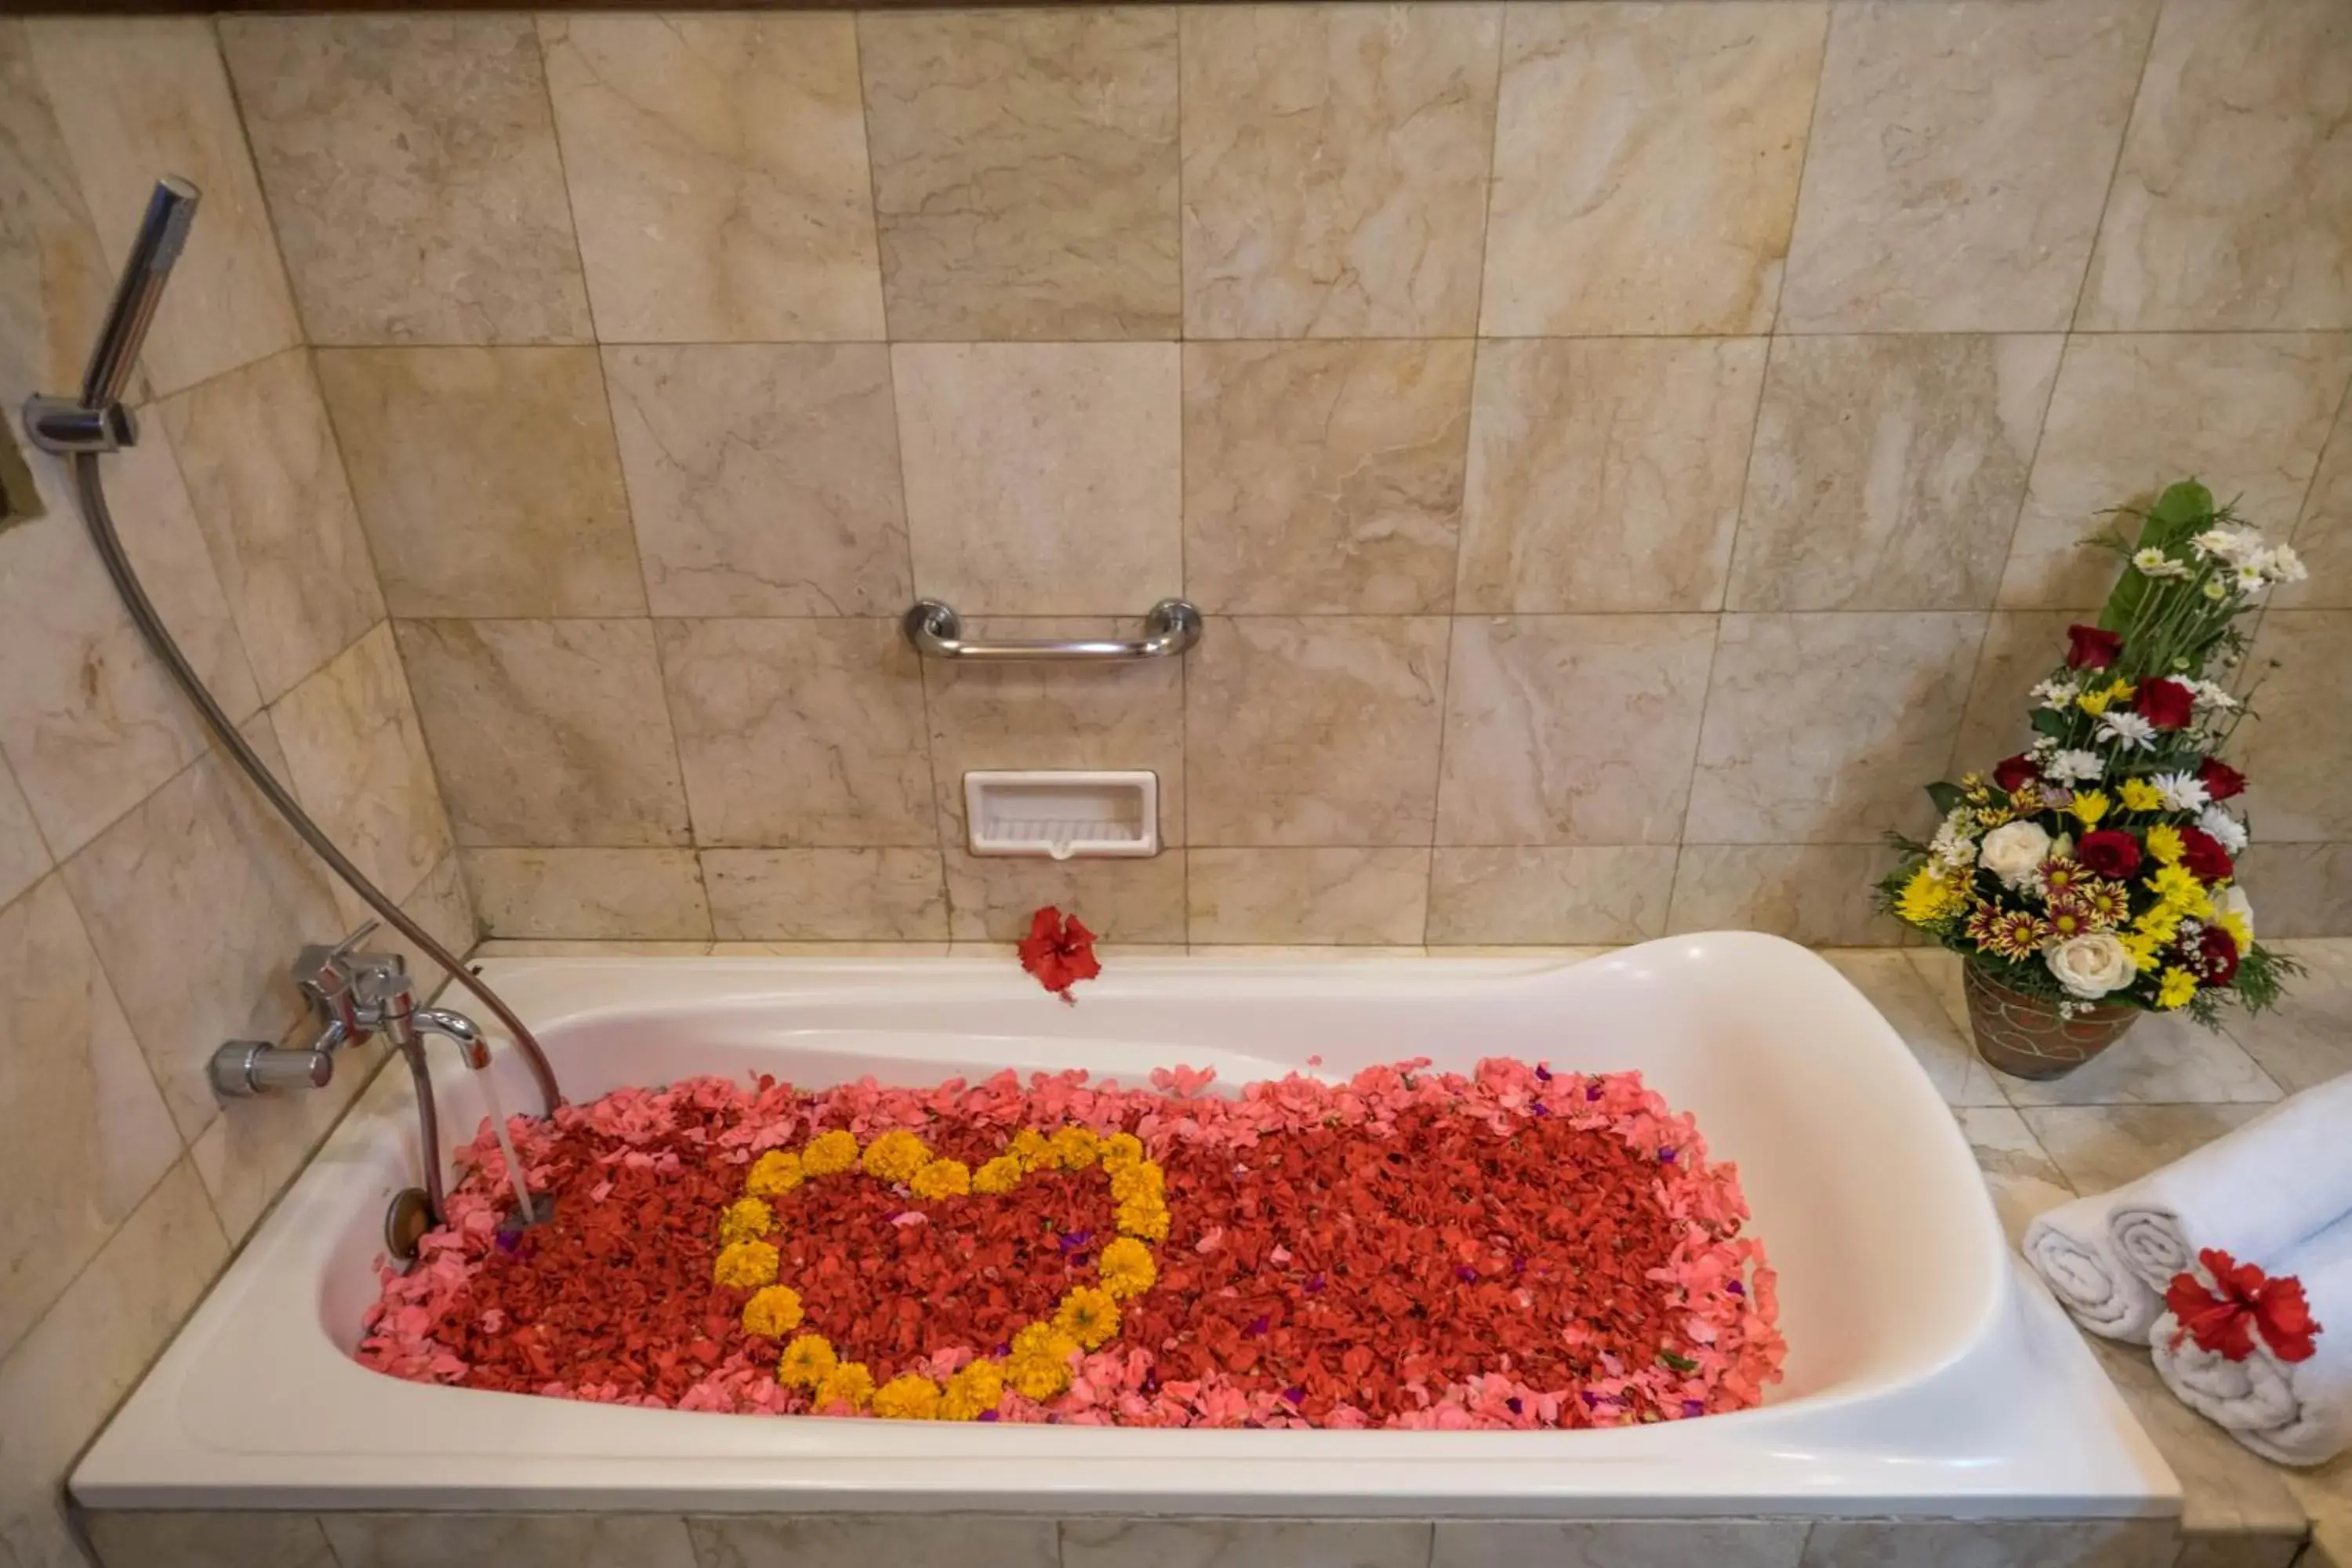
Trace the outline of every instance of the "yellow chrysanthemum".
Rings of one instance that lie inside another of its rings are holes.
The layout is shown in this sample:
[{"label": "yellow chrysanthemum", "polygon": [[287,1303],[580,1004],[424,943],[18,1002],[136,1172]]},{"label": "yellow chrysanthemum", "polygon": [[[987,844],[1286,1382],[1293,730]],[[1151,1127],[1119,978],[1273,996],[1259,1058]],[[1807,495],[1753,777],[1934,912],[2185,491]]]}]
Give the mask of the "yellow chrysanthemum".
[{"label": "yellow chrysanthemum", "polygon": [[1100,1149],[1098,1137],[1090,1129],[1076,1126],[1066,1126],[1055,1131],[1047,1140],[1045,1162],[1056,1169],[1077,1171],[1091,1167],[1099,1158]]},{"label": "yellow chrysanthemum", "polygon": [[835,1405],[845,1405],[854,1410],[864,1409],[873,1395],[876,1387],[870,1371],[863,1363],[845,1362],[835,1364],[818,1384],[812,1395],[813,1406],[821,1411]]},{"label": "yellow chrysanthemum", "polygon": [[744,1197],[730,1205],[722,1213],[719,1225],[719,1237],[722,1246],[765,1237],[773,1226],[773,1215],[768,1205],[757,1197]]},{"label": "yellow chrysanthemum", "polygon": [[2083,691],[2077,698],[2077,705],[2083,712],[2095,716],[2104,712],[2113,699],[2112,688],[2093,688]]},{"label": "yellow chrysanthemum", "polygon": [[2144,911],[2133,921],[2136,933],[2159,946],[2171,942],[2177,934],[2182,916],[2181,911],[2170,905],[2159,903]]},{"label": "yellow chrysanthemum", "polygon": [[2171,967],[2165,970],[2160,979],[2157,1003],[2159,1008],[2169,1010],[2182,1006],[2194,996],[2198,988],[2197,979],[2190,972],[2179,967]]},{"label": "yellow chrysanthemum", "polygon": [[1968,894],[1954,879],[1940,874],[1933,864],[1921,864],[1905,886],[1896,900],[1896,911],[1900,919],[1916,926],[1929,926],[1959,912],[1968,902]]},{"label": "yellow chrysanthemum", "polygon": [[894,1184],[907,1183],[930,1158],[929,1152],[918,1135],[905,1129],[895,1129],[882,1134],[866,1146],[862,1160],[863,1170],[877,1178]]},{"label": "yellow chrysanthemum", "polygon": [[1160,1199],[1164,1194],[1164,1171],[1156,1162],[1144,1161],[1112,1173],[1110,1184],[1113,1197],[1122,1203],[1139,1198]]},{"label": "yellow chrysanthemum", "polygon": [[1097,1349],[1118,1334],[1121,1314],[1117,1303],[1108,1291],[1095,1287],[1076,1287],[1068,1291],[1058,1304],[1054,1320],[1055,1326],[1078,1342],[1085,1350]]},{"label": "yellow chrysanthemum", "polygon": [[2075,793],[2068,807],[2069,812],[2087,829],[2095,827],[2099,822],[2111,809],[2113,803],[2105,794],[2096,791]]},{"label": "yellow chrysanthemum", "polygon": [[777,1373],[779,1382],[791,1386],[815,1390],[837,1366],[837,1357],[828,1340],[820,1335],[805,1334],[797,1337],[786,1345],[779,1360]]},{"label": "yellow chrysanthemum", "polygon": [[801,1152],[802,1168],[806,1176],[818,1177],[846,1171],[857,1163],[859,1150],[855,1135],[844,1130],[834,1130],[821,1134],[811,1140]]},{"label": "yellow chrysanthemum", "polygon": [[780,1256],[776,1247],[761,1240],[743,1240],[723,1247],[714,1261],[713,1279],[717,1285],[733,1288],[756,1288],[773,1284],[779,1272]]},{"label": "yellow chrysanthemum", "polygon": [[940,1418],[950,1420],[973,1420],[984,1413],[996,1409],[1002,1399],[1004,1387],[1003,1372],[994,1362],[975,1360],[953,1374],[948,1381],[939,1411]]},{"label": "yellow chrysanthemum", "polygon": [[2253,945],[2253,933],[2249,917],[2241,910],[2230,910],[2221,912],[2214,922],[2228,932],[2241,955],[2246,953]]},{"label": "yellow chrysanthemum", "polygon": [[942,1390],[929,1378],[911,1373],[898,1375],[884,1384],[872,1394],[872,1408],[875,1415],[887,1419],[930,1420],[939,1417]]},{"label": "yellow chrysanthemum", "polygon": [[1046,1148],[1046,1139],[1034,1128],[1024,1128],[1017,1132],[1007,1146],[1007,1153],[1020,1162],[1024,1172],[1037,1169],[1043,1162]]},{"label": "yellow chrysanthemum", "polygon": [[1170,1213],[1158,1198],[1139,1198],[1119,1204],[1116,1215],[1117,1226],[1123,1234],[1156,1242],[1165,1240],[1170,1229]]},{"label": "yellow chrysanthemum", "polygon": [[800,1325],[805,1317],[801,1298],[792,1288],[772,1284],[760,1289],[745,1303],[742,1315],[743,1327],[748,1333],[772,1338],[780,1338]]},{"label": "yellow chrysanthemum", "polygon": [[936,1159],[926,1163],[916,1172],[909,1184],[916,1196],[928,1199],[966,1194],[972,1190],[972,1173],[963,1163],[950,1159]]},{"label": "yellow chrysanthemum", "polygon": [[1141,1141],[1133,1133],[1119,1131],[1103,1140],[1101,1160],[1105,1168],[1113,1172],[1130,1167],[1142,1162],[1145,1152]]},{"label": "yellow chrysanthemum", "polygon": [[2145,835],[2145,845],[2151,858],[2163,866],[2173,866],[2179,862],[2185,851],[2183,840],[2178,829],[2169,824],[2158,824],[2149,826]]},{"label": "yellow chrysanthemum", "polygon": [[2210,900],[2203,886],[2185,866],[2166,865],[2158,868],[2147,880],[2164,906],[2185,917],[2203,919],[2213,913]]},{"label": "yellow chrysanthemum", "polygon": [[971,1192],[986,1194],[999,1194],[1010,1192],[1019,1184],[1024,1173],[1023,1163],[1016,1156],[1006,1154],[989,1160],[973,1172],[971,1180]]},{"label": "yellow chrysanthemum", "polygon": [[752,1165],[746,1178],[745,1192],[753,1197],[771,1198],[782,1195],[799,1186],[805,1178],[801,1155],[791,1151],[771,1150],[761,1154]]},{"label": "yellow chrysanthemum", "polygon": [[2164,802],[2160,792],[2144,779],[2136,777],[2124,780],[2118,787],[2122,802],[2126,809],[2136,812],[2149,812],[2161,809]]},{"label": "yellow chrysanthemum", "polygon": [[2158,952],[2170,939],[2169,934],[2161,936],[2142,932],[2123,934],[2118,940],[2140,973],[2149,973],[2158,967]]},{"label": "yellow chrysanthemum", "polygon": [[1156,1264],[1149,1247],[1132,1237],[1122,1237],[1108,1243],[1101,1252],[1097,1270],[1104,1289],[1115,1299],[1128,1300],[1146,1292],[1156,1281]]}]

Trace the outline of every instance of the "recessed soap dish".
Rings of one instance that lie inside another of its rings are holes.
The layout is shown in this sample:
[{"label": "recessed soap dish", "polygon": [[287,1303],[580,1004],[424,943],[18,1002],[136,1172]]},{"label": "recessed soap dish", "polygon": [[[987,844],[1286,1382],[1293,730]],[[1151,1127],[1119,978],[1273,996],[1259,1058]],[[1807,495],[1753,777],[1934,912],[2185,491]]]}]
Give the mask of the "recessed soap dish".
[{"label": "recessed soap dish", "polygon": [[1148,771],[974,771],[963,775],[970,848],[975,855],[1047,858],[1058,860],[1100,857],[1141,858],[1158,854],[1157,774]]}]

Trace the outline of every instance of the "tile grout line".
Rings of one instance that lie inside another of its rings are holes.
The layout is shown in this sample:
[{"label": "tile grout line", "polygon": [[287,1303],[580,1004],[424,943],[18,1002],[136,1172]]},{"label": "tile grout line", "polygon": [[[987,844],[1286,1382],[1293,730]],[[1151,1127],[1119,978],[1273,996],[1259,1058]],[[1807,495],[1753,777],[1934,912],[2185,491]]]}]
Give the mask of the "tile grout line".
[{"label": "tile grout line", "polygon": [[2105,224],[2126,153],[2130,146],[2132,131],[2139,117],[2141,100],[2146,92],[2148,70],[2152,63],[2156,39],[2161,29],[2166,7],[2162,0],[2151,0],[2152,16],[2148,33],[2134,79],[2133,94],[2121,128],[2092,234],[2092,243],[2085,255],[2083,272],[2078,280],[2076,295],[2063,331],[2072,335],[2079,327],[2089,291],[2091,279],[2104,248]]}]

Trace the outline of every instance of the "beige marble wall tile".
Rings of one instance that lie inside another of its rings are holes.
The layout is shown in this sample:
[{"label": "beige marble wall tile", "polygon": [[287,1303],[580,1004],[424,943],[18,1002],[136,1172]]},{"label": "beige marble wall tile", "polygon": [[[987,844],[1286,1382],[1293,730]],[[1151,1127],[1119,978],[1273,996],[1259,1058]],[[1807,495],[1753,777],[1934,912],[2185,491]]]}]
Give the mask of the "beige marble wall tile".
[{"label": "beige marble wall tile", "polygon": [[1454,623],[1435,841],[1448,845],[1672,844],[1681,834],[1717,634],[1714,616],[1633,615],[1458,619]]},{"label": "beige marble wall tile", "polygon": [[1192,343],[1184,349],[1183,484],[1185,587],[1192,599],[1225,613],[1443,613],[1451,607],[1465,486],[1465,442],[1470,416],[1473,346],[1470,342],[1362,343]]},{"label": "beige marble wall tile", "polygon": [[723,941],[946,940],[949,929],[942,856],[935,848],[893,848],[718,849],[704,851],[701,858],[716,935]]},{"label": "beige marble wall tile", "polygon": [[612,847],[683,845],[689,841],[688,816],[652,626],[641,620],[400,622],[395,628],[425,732],[433,747],[457,839],[472,846],[568,845]]},{"label": "beige marble wall tile", "polygon": [[1421,1568],[1427,1563],[1433,1526],[1409,1521],[1108,1520],[1067,1520],[1061,1527],[1062,1568],[1119,1568],[1127,1563],[1150,1563],[1160,1568]]},{"label": "beige marble wall tile", "polygon": [[2259,682],[2250,700],[2255,716],[2234,733],[2235,759],[2251,781],[2242,806],[2267,843],[2352,839],[2352,726],[2343,708],[2346,679],[2352,670],[2352,611],[2275,611],[2264,614],[2247,666]]},{"label": "beige marble wall tile", "polygon": [[[380,1039],[337,1052],[332,1079],[326,1087],[292,1094],[223,1101],[218,1113],[189,1143],[189,1153],[223,1228],[234,1244],[242,1244],[288,1184],[302,1171],[345,1111],[390,1058],[390,1047]],[[209,1055],[190,1043],[191,1056]],[[306,1043],[310,1026],[302,1026]]]},{"label": "beige marble wall tile", "polygon": [[892,350],[916,588],[965,614],[1039,615],[1139,614],[1175,590],[1181,578],[1181,358],[1173,344],[900,344]]},{"label": "beige marble wall tile", "polygon": [[2097,0],[2058,6],[1979,0],[1932,5],[1874,0],[1838,10],[1832,24],[1781,308],[1782,329],[1798,331],[2061,331],[2070,323],[2156,16],[2157,0]]},{"label": "beige marble wall tile", "polygon": [[1948,610],[1989,607],[1998,589],[2062,350],[2060,337],[1942,335],[1782,338],[1773,343],[1756,432],[1727,602],[1736,610]]},{"label": "beige marble wall tile", "polygon": [[2180,1157],[2245,1123],[2263,1111],[2260,1104],[2128,1104],[2022,1109],[2022,1119],[2077,1193],[2087,1194],[2109,1192]]},{"label": "beige marble wall tile", "polygon": [[452,847],[450,829],[390,623],[382,623],[274,705],[270,713],[298,798],[360,870],[395,901],[406,899]]},{"label": "beige marble wall tile", "polygon": [[2030,719],[2036,703],[2030,691],[2063,662],[2067,647],[2066,627],[2086,616],[2068,611],[1995,611],[1988,618],[1987,632],[1953,752],[1951,773],[1971,771],[1989,774],[1998,761],[2024,750],[2033,738]]},{"label": "beige marble wall tile", "polygon": [[[307,1010],[287,972],[301,944],[337,939],[343,931],[325,872],[221,753],[214,752],[186,769],[100,835],[64,866],[64,875],[181,1133],[191,1140],[219,1112],[204,1071],[209,1050],[228,1038],[279,1039]],[[291,776],[268,718],[249,720],[244,733],[281,781]]]},{"label": "beige marble wall tile", "polygon": [[[13,412],[27,395],[76,389],[109,300],[112,277],[73,169],[68,146],[47,100],[25,23],[0,22],[0,405]],[[137,213],[128,210],[113,218],[120,225],[133,223]]]},{"label": "beige marble wall tile", "polygon": [[2070,1521],[1990,1521],[1906,1519],[1883,1521],[1821,1521],[1812,1527],[1802,1560],[1803,1568],[1892,1568],[1910,1563],[1946,1564],[2032,1563],[2040,1568],[2170,1568],[2179,1549],[2177,1521],[2158,1519]]},{"label": "beige marble wall tile", "polygon": [[721,942],[712,943],[709,956],[735,958],[760,957],[825,960],[937,958],[950,956],[951,944],[944,942]]},{"label": "beige marble wall tile", "polygon": [[1434,617],[1212,617],[1189,661],[1185,682],[1187,831],[1191,843],[1212,845],[1366,846],[1426,844],[1433,826],[1449,623]]},{"label": "beige marble wall tile", "polygon": [[1809,1527],[1801,1521],[1511,1521],[1437,1522],[1431,1568],[1677,1568],[1703,1563],[1711,1568],[1796,1568]]},{"label": "beige marble wall tile", "polygon": [[122,264],[157,178],[168,173],[191,180],[204,195],[198,216],[157,313],[142,357],[154,391],[171,393],[285,349],[301,338],[271,226],[211,25],[204,17],[59,18],[27,23],[39,77],[58,118],[111,274]]},{"label": "beige marble wall tile", "polygon": [[2085,285],[2081,325],[2102,330],[2352,328],[2352,17],[2330,0],[2169,0],[2159,22]]},{"label": "beige marble wall tile", "polygon": [[105,1568],[145,1568],[167,1562],[176,1568],[339,1568],[316,1515],[296,1512],[177,1511],[94,1511],[84,1515],[94,1549]]},{"label": "beige marble wall tile", "polygon": [[1149,858],[1088,859],[1057,863],[1045,858],[975,856],[951,846],[945,851],[950,938],[956,942],[1013,942],[1028,934],[1034,911],[1049,904],[1076,916],[1101,939],[1122,943],[1180,943],[1185,941],[1186,856],[1167,852]]},{"label": "beige marble wall tile", "polygon": [[1989,1068],[1976,1058],[1971,1037],[1963,1023],[1954,1018],[1916,961],[1930,956],[1925,950],[1830,952],[1822,955],[1864,994],[1901,1037],[1948,1105],[1958,1107],[2007,1104]]},{"label": "beige marble wall tile", "polygon": [[2137,1021],[2124,1037],[2090,1062],[2054,1080],[2004,1079],[2007,1099],[2019,1107],[2266,1103],[2282,1098],[2282,1090],[2226,1033],[2201,1027],[2187,1017],[2151,1015]]},{"label": "beige marble wall tile", "polygon": [[403,616],[642,615],[646,596],[597,352],[588,347],[439,347],[321,351],[317,369],[348,464],[351,486],[392,613]]},{"label": "beige marble wall tile", "polygon": [[2311,573],[2307,582],[2274,590],[2271,602],[2277,606],[2301,608],[2352,608],[2352,396],[2347,396],[2326,443],[2291,542]]},{"label": "beige marble wall tile", "polygon": [[[461,960],[470,952],[478,940],[478,921],[457,851],[445,856],[402,904],[403,911],[424,925],[429,934]],[[451,973],[424,955],[421,950],[387,923],[367,943],[372,950],[394,952],[404,959],[418,1000],[430,1001],[439,994]],[[358,907],[357,898],[338,885],[336,897],[353,930],[367,917]],[[459,996],[455,1005],[464,1008],[474,1005]]]},{"label": "beige marble wall tile", "polygon": [[1673,934],[1719,930],[1759,930],[1809,945],[1894,946],[1906,940],[1905,929],[1874,907],[1874,885],[1894,864],[1893,852],[1876,845],[1715,845],[1685,844],[1680,850],[1667,927]]},{"label": "beige marble wall tile", "polygon": [[1178,38],[1173,7],[1141,6],[987,12],[870,13],[857,21],[887,318],[893,339],[1122,339],[1177,336],[1181,316],[1178,200]]},{"label": "beige marble wall tile", "polygon": [[1725,616],[1722,620],[1685,837],[1696,844],[1873,843],[1889,829],[1920,830],[1933,824],[1922,785],[1945,773],[1987,619],[1977,613]]},{"label": "beige marble wall tile", "polygon": [[696,1568],[695,1550],[682,1518],[670,1514],[519,1513],[331,1513],[320,1516],[340,1568],[444,1568],[457,1563],[496,1563],[506,1568]]},{"label": "beige marble wall tile", "polygon": [[2330,936],[2352,933],[2352,843],[2312,844],[2256,842],[2239,859],[2239,881],[2251,896],[2258,900],[2263,938]]},{"label": "beige marble wall tile", "polygon": [[885,334],[854,18],[846,16],[542,16],[538,22],[587,285],[601,339],[623,342],[877,339]]},{"label": "beige marble wall tile", "polygon": [[25,898],[0,910],[0,1050],[10,1064],[8,1088],[0,1099],[0,1355],[14,1346],[180,1154],[179,1138],[63,882],[47,878]]},{"label": "beige marble wall tile", "polygon": [[1771,327],[1795,210],[1828,14],[1825,5],[1774,0],[1751,5],[1572,3],[1511,6],[1506,18],[1481,331],[1496,336],[1756,332]]},{"label": "beige marble wall tile", "polygon": [[883,1555],[908,1568],[1059,1568],[1055,1522],[1050,1520],[950,1515],[870,1517],[846,1516],[722,1515],[689,1518],[688,1523],[704,1568],[859,1568]]},{"label": "beige marble wall tile", "polygon": [[[1185,843],[1183,662],[1171,658],[1108,665],[925,663],[924,675],[940,838],[943,845],[969,844],[963,777],[971,770],[1045,768],[1149,770],[1158,777],[1159,826],[1164,846]],[[973,617],[966,621],[966,635],[984,638],[1140,637],[1140,621],[1133,619]]]},{"label": "beige marble wall tile", "polygon": [[477,945],[474,955],[478,959],[533,957],[588,958],[619,956],[658,957],[697,957],[709,955],[715,944],[706,941],[621,940],[487,940]]},{"label": "beige marble wall tile", "polygon": [[656,626],[696,843],[707,847],[916,847],[937,843],[919,662],[893,622],[879,620],[677,620]]},{"label": "beige marble wall tile", "polygon": [[1767,355],[1764,339],[1485,342],[1479,345],[1456,608],[1465,612],[1606,612],[1715,609],[1721,605]]},{"label": "beige marble wall tile", "polygon": [[1193,6],[1181,19],[1185,331],[1192,338],[1467,336],[1475,331],[1502,8],[1490,5],[1430,4],[1381,6]]},{"label": "beige marble wall tile", "polygon": [[52,859],[29,807],[4,756],[0,758],[0,906],[5,906],[50,868]]},{"label": "beige marble wall tile", "polygon": [[1187,936],[1192,942],[1262,943],[1417,944],[1423,941],[1430,883],[1430,852],[1424,848],[1195,849],[1187,857]]},{"label": "beige marble wall tile", "polygon": [[156,410],[176,452],[191,500],[265,700],[274,700],[384,616],[383,603],[308,353],[298,350],[253,364],[166,400]]},{"label": "beige marble wall tile", "polygon": [[64,1482],[78,1455],[186,1317],[227,1259],[228,1247],[193,1172],[184,1162],[170,1169],[55,1306],[0,1363],[0,1409],[8,1412],[9,1462],[0,1468],[0,1551],[21,1568],[79,1568],[85,1559],[65,1519]]},{"label": "beige marble wall tile", "polygon": [[487,935],[499,938],[593,939],[621,938],[708,942],[711,934],[711,917],[695,854],[686,849],[555,848],[467,848],[460,854]]},{"label": "beige marble wall tile", "polygon": [[310,340],[319,343],[574,342],[591,337],[590,319],[538,41],[528,15],[230,17],[221,21],[222,40]]},{"label": "beige marble wall tile", "polygon": [[1981,1105],[1958,1110],[1960,1125],[1987,1185],[2005,1234],[2014,1247],[2021,1240],[2025,1228],[2040,1215],[2072,1200],[2076,1195],[2018,1111],[2005,1106]]},{"label": "beige marble wall tile", "polygon": [[1427,937],[1432,944],[1618,943],[1643,941],[1665,934],[1676,857],[1675,846],[1437,848],[1432,861]]},{"label": "beige marble wall tile", "polygon": [[2195,475],[2220,498],[2236,498],[2243,517],[2275,538],[2296,515],[2352,369],[2352,339],[2340,334],[2077,335],[2065,349],[2000,593],[2004,607],[2089,607],[2103,602],[2116,570],[2113,556],[2080,545],[2107,523],[2102,512],[2120,505],[2145,506],[2172,480]]},{"label": "beige marble wall tile", "polygon": [[2336,942],[2281,943],[2282,950],[2305,965],[2306,973],[2288,984],[2286,998],[2278,1008],[2256,1016],[2235,1010],[2224,1016],[2224,1025],[2231,1036],[2271,1079],[2292,1095],[2352,1070],[2352,952]]},{"label": "beige marble wall tile", "polygon": [[865,616],[898,613],[913,598],[888,351],[878,345],[725,345],[609,347],[603,352],[605,378],[651,606],[656,615]]},{"label": "beige marble wall tile", "polygon": [[[36,817],[56,853],[68,855],[205,750],[205,728],[131,622],[91,544],[67,471],[58,461],[37,454],[28,458],[47,515],[0,533],[0,737]],[[108,459],[104,483],[126,552],[194,668],[234,719],[244,719],[259,704],[254,678],[191,509],[168,438],[152,422],[141,443]]]}]

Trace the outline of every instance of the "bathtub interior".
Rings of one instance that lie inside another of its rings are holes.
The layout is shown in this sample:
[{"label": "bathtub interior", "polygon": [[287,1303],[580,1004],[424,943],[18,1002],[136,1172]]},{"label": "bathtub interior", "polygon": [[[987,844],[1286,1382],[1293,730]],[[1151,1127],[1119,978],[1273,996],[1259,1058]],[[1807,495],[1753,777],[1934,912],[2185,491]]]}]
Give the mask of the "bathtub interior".
[{"label": "bathtub interior", "polygon": [[[1214,1067],[1224,1089],[1292,1071],[1342,1078],[1365,1066],[1418,1056],[1462,1071],[1485,1056],[1514,1056],[1575,1071],[1638,1069],[1676,1109],[1694,1112],[1714,1158],[1734,1160],[1779,1281],[1787,1373],[1768,1405],[1846,1401],[1931,1377],[1991,1332],[2008,1289],[2005,1247],[1958,1126],[1894,1031],[1835,970],[1803,950],[1770,938],[1718,935],[1654,942],[1581,963],[1512,961],[1289,968],[1188,959],[1127,961],[1062,1005],[1003,961],[529,960],[485,966],[540,1031],[572,1099],[701,1074],[768,1074],[812,1087],[872,1076],[888,1085],[1072,1068],[1133,1084],[1161,1065]],[[377,1139],[370,1200],[353,1204],[320,1285],[320,1328],[348,1352],[375,1287],[380,1203],[402,1180],[387,1140]],[[469,1089],[443,1074],[444,1134],[454,1147],[479,1125]],[[502,1052],[499,1085],[508,1106],[531,1103],[520,1064]]]}]

